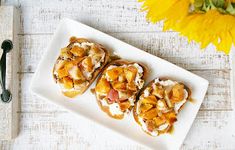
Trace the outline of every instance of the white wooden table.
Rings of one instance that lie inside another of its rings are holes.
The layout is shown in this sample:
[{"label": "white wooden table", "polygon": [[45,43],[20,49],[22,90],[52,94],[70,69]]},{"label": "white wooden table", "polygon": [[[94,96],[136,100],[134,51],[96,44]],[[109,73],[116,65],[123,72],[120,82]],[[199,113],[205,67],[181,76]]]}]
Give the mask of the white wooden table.
[{"label": "white wooden table", "polygon": [[234,101],[231,96],[231,86],[232,78],[231,74],[232,64],[230,57],[211,49],[207,49],[206,52],[200,52],[198,46],[194,43],[188,44],[186,39],[179,37],[175,32],[161,32],[161,24],[153,25],[146,22],[144,14],[139,12],[140,4],[134,0],[56,0],[6,0],[5,5],[14,5],[20,9],[21,30],[19,34],[21,59],[20,68],[20,90],[21,110],[18,112],[21,118],[19,135],[14,141],[0,141],[0,149],[58,149],[124,149],[122,150],[146,149],[141,146],[133,143],[117,135],[111,133],[107,130],[89,121],[74,116],[59,107],[54,106],[43,100],[31,94],[28,88],[30,81],[39,61],[59,22],[62,18],[67,17],[77,20],[113,36],[148,52],[161,57],[209,80],[210,84],[208,92],[194,123],[182,146],[182,149],[204,149],[208,150],[221,149],[235,149],[235,120]]}]

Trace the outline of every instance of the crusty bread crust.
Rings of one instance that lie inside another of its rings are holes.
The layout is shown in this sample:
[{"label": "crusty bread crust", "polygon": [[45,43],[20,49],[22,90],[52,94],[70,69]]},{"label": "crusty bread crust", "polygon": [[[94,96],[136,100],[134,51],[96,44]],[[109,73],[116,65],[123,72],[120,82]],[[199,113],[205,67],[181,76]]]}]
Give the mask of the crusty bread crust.
[{"label": "crusty bread crust", "polygon": [[[133,115],[134,119],[138,125],[139,123],[140,127],[141,125],[138,119],[138,115],[136,111],[137,109],[137,103],[139,99],[140,95],[142,95],[144,91],[146,88],[151,86],[152,84],[153,82],[154,84],[155,79],[154,79],[151,81],[143,88],[141,90],[139,93],[139,96],[138,94],[137,99],[134,106],[133,111]],[[192,93],[190,88],[184,84],[180,82],[177,82],[183,84],[185,89],[187,90],[188,94],[187,102],[190,98],[191,96],[191,92]],[[164,81],[169,79],[170,78],[162,77],[164,78],[159,78],[160,80]],[[185,103],[180,107],[179,112],[180,112],[185,104]],[[143,130],[144,132],[151,136],[152,136],[151,134]]]},{"label": "crusty bread crust", "polygon": [[[143,79],[146,80],[148,73],[148,68],[144,65],[141,63],[137,62],[133,62],[121,59],[117,60],[115,60],[111,62],[104,68],[103,69],[102,73],[101,74],[98,78],[96,83],[96,87],[98,83],[101,78],[103,73],[109,66],[114,65],[120,66],[126,64],[131,64],[138,63],[143,69]],[[124,115],[112,115],[110,111],[109,112],[109,107],[105,106],[102,106],[102,105],[99,98],[96,93],[95,91],[95,97],[96,95],[97,102],[102,111],[103,111],[109,116],[112,118],[117,119],[119,120],[124,118]],[[129,110],[130,110],[134,107],[130,107]],[[137,94],[138,96],[138,93]]]},{"label": "crusty bread crust", "polygon": [[[105,52],[105,56],[104,61],[100,67],[93,72],[93,77],[88,81],[88,85],[84,87],[84,88],[79,91],[75,90],[73,91],[69,91],[61,92],[66,96],[72,98],[76,97],[78,95],[82,95],[90,86],[94,81],[99,74],[108,62],[109,60],[110,55],[108,50],[102,45],[98,43],[94,42],[91,43],[95,43],[96,45],[97,46]],[[76,42],[80,43],[82,42],[92,42],[84,38],[76,38],[76,39],[72,37],[70,39],[70,42],[68,46],[67,47],[71,46],[72,45]],[[55,81],[56,82],[57,82],[56,77],[54,74],[54,69],[56,68],[53,68],[53,77]],[[59,56],[57,60],[60,59],[60,56]]]}]

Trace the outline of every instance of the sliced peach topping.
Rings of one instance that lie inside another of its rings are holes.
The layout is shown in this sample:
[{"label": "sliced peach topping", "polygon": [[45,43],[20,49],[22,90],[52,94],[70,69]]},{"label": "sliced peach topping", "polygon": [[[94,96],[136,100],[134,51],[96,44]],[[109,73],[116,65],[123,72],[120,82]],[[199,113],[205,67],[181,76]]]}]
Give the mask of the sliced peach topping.
[{"label": "sliced peach topping", "polygon": [[77,41],[76,40],[78,39],[74,36],[70,37],[70,41],[69,39],[70,43]]},{"label": "sliced peach topping", "polygon": [[70,43],[77,43],[75,42],[79,43],[88,42],[90,41],[84,38],[78,38],[74,36],[73,35],[70,39]]},{"label": "sliced peach topping", "polygon": [[124,69],[124,72],[126,76],[126,78],[128,82],[132,82],[135,78],[137,73],[137,68],[133,66],[128,66],[128,67]]},{"label": "sliced peach topping", "polygon": [[73,57],[71,56],[73,55],[69,52],[67,47],[63,48],[62,48],[60,52],[60,56],[66,59]]},{"label": "sliced peach topping", "polygon": [[152,119],[154,120],[156,125],[159,126],[165,123],[166,121],[165,117],[156,117]]},{"label": "sliced peach topping", "polygon": [[157,100],[155,96],[151,95],[147,97],[146,97],[140,101],[142,102],[140,103],[147,103],[155,106],[157,104]]},{"label": "sliced peach topping", "polygon": [[82,66],[86,71],[91,72],[93,70],[93,66],[91,57],[86,57],[82,62]]},{"label": "sliced peach topping", "polygon": [[98,46],[94,44],[91,46],[90,53],[94,54],[98,54],[101,53],[101,52]]},{"label": "sliced peach topping", "polygon": [[64,68],[62,68],[57,71],[59,79],[60,78],[61,78],[65,77],[69,75],[67,70]]},{"label": "sliced peach topping", "polygon": [[119,91],[119,101],[123,101],[128,99],[128,98],[132,96],[133,93],[132,92],[127,90],[128,91]]},{"label": "sliced peach topping", "polygon": [[111,87],[109,83],[105,78],[101,78],[98,83],[96,87],[95,86],[95,91],[99,93],[108,94],[109,90],[110,92]]},{"label": "sliced peach topping", "polygon": [[71,77],[76,80],[84,80],[85,79],[79,67],[78,66],[74,66],[68,71],[70,76]]},{"label": "sliced peach topping", "polygon": [[84,80],[74,80],[74,88],[77,89],[81,89],[85,88],[87,82],[84,82]]},{"label": "sliced peach topping", "polygon": [[85,42],[89,42],[90,41],[84,38],[78,38],[77,37],[76,42],[81,43]]},{"label": "sliced peach topping", "polygon": [[172,96],[172,89],[170,88],[166,88],[164,92],[164,98],[169,108],[172,108],[173,106],[173,104],[171,100],[170,99]]},{"label": "sliced peach topping", "polygon": [[54,69],[56,69],[53,71],[57,71],[62,68],[63,68],[66,63],[66,61],[64,60],[58,60],[56,64],[55,65]]},{"label": "sliced peach topping", "polygon": [[137,88],[134,82],[130,82],[128,83],[127,84],[127,89],[131,91],[137,91]]},{"label": "sliced peach topping", "polygon": [[80,68],[78,68],[77,73],[76,71],[78,79],[85,80],[85,78],[83,74],[84,73],[82,73]]},{"label": "sliced peach topping", "polygon": [[121,91],[125,91],[126,89],[126,83],[117,81],[113,81],[112,84],[113,88],[116,90]]},{"label": "sliced peach topping", "polygon": [[118,81],[121,82],[125,82],[126,80],[125,74],[120,74],[118,78]]},{"label": "sliced peach topping", "polygon": [[172,91],[172,97],[171,98],[172,102],[178,102],[183,100],[184,96],[184,85],[180,84],[177,84],[173,86]]},{"label": "sliced peach topping", "polygon": [[169,112],[164,114],[164,115],[167,120],[170,124],[172,124],[176,121],[177,121],[176,113],[173,111]]},{"label": "sliced peach topping", "polygon": [[130,106],[131,106],[129,101],[125,101],[120,103],[119,104],[119,105],[122,111],[124,111],[130,108]]},{"label": "sliced peach topping", "polygon": [[74,85],[79,85],[85,82],[82,80],[74,80]]},{"label": "sliced peach topping", "polygon": [[75,46],[74,45],[70,51],[74,56],[82,57],[85,56],[85,50],[82,48],[76,45]]},{"label": "sliced peach topping", "polygon": [[146,124],[148,131],[152,132],[156,127],[156,125],[154,121],[152,120],[148,120],[147,119]]},{"label": "sliced peach topping", "polygon": [[115,68],[110,69],[106,71],[106,74],[111,81],[117,80],[119,76],[119,75],[123,73],[123,68],[119,67],[115,67]]},{"label": "sliced peach topping", "polygon": [[102,56],[102,54],[93,54],[93,56],[92,56],[94,61],[97,62],[99,62],[101,60]]},{"label": "sliced peach topping", "polygon": [[160,98],[163,98],[164,96],[164,90],[163,86],[159,85],[155,85],[157,86],[154,86],[154,90],[153,90],[152,94]]},{"label": "sliced peach topping", "polygon": [[145,103],[142,103],[139,108],[140,113],[143,113],[149,110],[153,107],[153,105]]},{"label": "sliced peach topping", "polygon": [[64,77],[63,80],[64,86],[66,89],[70,89],[73,88],[73,80],[72,79],[68,77]]},{"label": "sliced peach topping", "polygon": [[64,66],[67,71],[69,71],[74,65],[75,64],[71,61],[67,61],[65,64],[65,66]]},{"label": "sliced peach topping", "polygon": [[158,110],[155,108],[153,108],[148,111],[141,114],[141,116],[145,119],[150,120],[148,119],[152,119],[158,115]]},{"label": "sliced peach topping", "polygon": [[85,56],[83,57],[77,57],[71,61],[74,65],[78,65],[83,59],[84,61]]}]

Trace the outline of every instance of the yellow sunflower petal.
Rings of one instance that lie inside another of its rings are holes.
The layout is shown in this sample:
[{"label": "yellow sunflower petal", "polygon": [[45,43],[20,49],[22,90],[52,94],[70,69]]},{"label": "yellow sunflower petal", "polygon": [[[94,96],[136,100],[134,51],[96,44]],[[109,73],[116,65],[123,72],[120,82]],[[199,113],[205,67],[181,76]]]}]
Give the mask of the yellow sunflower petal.
[{"label": "yellow sunflower petal", "polygon": [[[218,11],[216,9],[212,9],[206,12],[194,12],[192,13],[189,11],[192,3],[195,1],[193,0],[141,0],[143,3],[142,9],[147,11],[147,19],[155,23],[155,22],[163,20],[164,22],[163,30],[173,30],[177,31],[182,35],[187,37],[189,41],[193,40],[197,42],[201,45],[201,48],[205,48],[211,43],[216,46],[217,50],[222,51],[227,54],[228,54],[230,50],[232,45],[235,45],[235,16],[227,14],[222,14]],[[226,0],[229,2],[235,3],[235,0]]]}]

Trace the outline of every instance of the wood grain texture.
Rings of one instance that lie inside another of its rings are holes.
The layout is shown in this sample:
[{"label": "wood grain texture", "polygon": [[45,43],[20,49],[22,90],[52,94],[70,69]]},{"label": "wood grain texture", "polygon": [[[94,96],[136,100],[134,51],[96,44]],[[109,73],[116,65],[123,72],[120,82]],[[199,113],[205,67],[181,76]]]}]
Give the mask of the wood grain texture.
[{"label": "wood grain texture", "polygon": [[206,49],[206,52],[200,52],[197,44],[193,43],[188,44],[186,39],[178,36],[176,32],[161,32],[162,23],[154,25],[146,22],[144,13],[139,12],[141,4],[134,0],[122,0],[118,1],[102,0],[91,0],[87,1],[81,0],[49,0],[51,1],[41,0],[34,1],[28,0],[6,0],[5,4],[13,4],[20,8],[21,30],[19,35],[20,43],[21,57],[20,81],[21,87],[19,93],[22,101],[20,115],[21,115],[20,136],[14,141],[0,141],[0,149],[78,149],[104,149],[141,150],[145,148],[128,141],[108,131],[93,123],[74,116],[59,107],[52,105],[45,101],[31,94],[28,88],[32,75],[36,68],[40,59],[52,37],[52,35],[61,19],[67,17],[74,19],[107,33],[132,45],[150,53],[158,56],[187,69],[209,80],[210,83],[207,95],[204,101],[196,119],[181,149],[186,150],[215,150],[213,149],[231,150],[235,149],[235,133],[234,129],[235,119],[234,102],[231,96],[232,67],[234,63],[231,58],[221,53],[217,53],[213,48]]},{"label": "wood grain texture", "polygon": [[[141,150],[145,148],[130,141],[118,135],[114,134],[92,122],[76,116],[71,115],[70,113],[61,112],[59,113],[21,113],[21,133],[15,141],[10,142],[6,141],[2,141],[0,145],[3,150],[12,149],[61,149],[65,150],[74,149],[84,149],[91,150],[95,149],[122,150]],[[229,122],[235,118],[232,112],[216,111],[206,112],[208,111],[200,111],[198,114],[196,119],[182,146],[182,150],[212,150],[216,149],[223,150],[232,150],[235,145],[234,141],[235,139],[235,130]]]},{"label": "wood grain texture", "polygon": [[[0,18],[1,22],[0,27],[0,43],[4,42],[3,41],[3,40],[8,39],[12,41],[14,46],[13,50],[12,50],[7,54],[6,61],[6,88],[10,91],[12,95],[12,99],[9,103],[5,103],[0,100],[0,139],[4,139],[9,140],[17,136],[18,130],[18,124],[19,118],[16,112],[18,111],[19,107],[18,103],[19,101],[18,93],[19,81],[19,77],[17,73],[19,68],[19,57],[18,52],[19,48],[18,37],[18,26],[17,26],[19,23],[17,17],[17,11],[14,7],[10,6],[0,6]],[[1,87],[0,92],[1,93],[2,93],[2,89]],[[2,49],[1,51],[1,56],[2,54]]]},{"label": "wood grain texture", "polygon": [[[187,44],[187,42],[184,38],[180,37],[175,33],[168,32],[170,33],[111,33],[111,35],[128,43],[152,54],[158,56],[167,60],[177,65],[189,70],[210,69],[221,69],[230,70],[230,61],[229,57],[221,53],[215,53],[214,49],[209,49],[204,52],[199,51],[199,47],[198,47],[193,43]],[[20,47],[22,50],[22,65],[21,72],[35,72],[36,68],[52,37],[52,35],[50,34],[42,35],[19,35],[20,41]]]},{"label": "wood grain texture", "polygon": [[154,25],[146,22],[144,16],[145,14],[139,12],[140,4],[135,0],[122,0],[118,1],[100,0],[102,1],[92,0],[87,1],[81,0],[69,0],[71,1],[63,0],[58,1],[56,0],[51,0],[46,2],[42,0],[35,1],[27,0],[19,0],[19,5],[22,10],[22,21],[21,26],[24,32],[28,34],[35,33],[53,33],[59,22],[62,18],[66,17],[77,20],[90,25],[95,28],[105,32],[135,32],[158,31],[162,30],[161,29],[162,24]]}]

